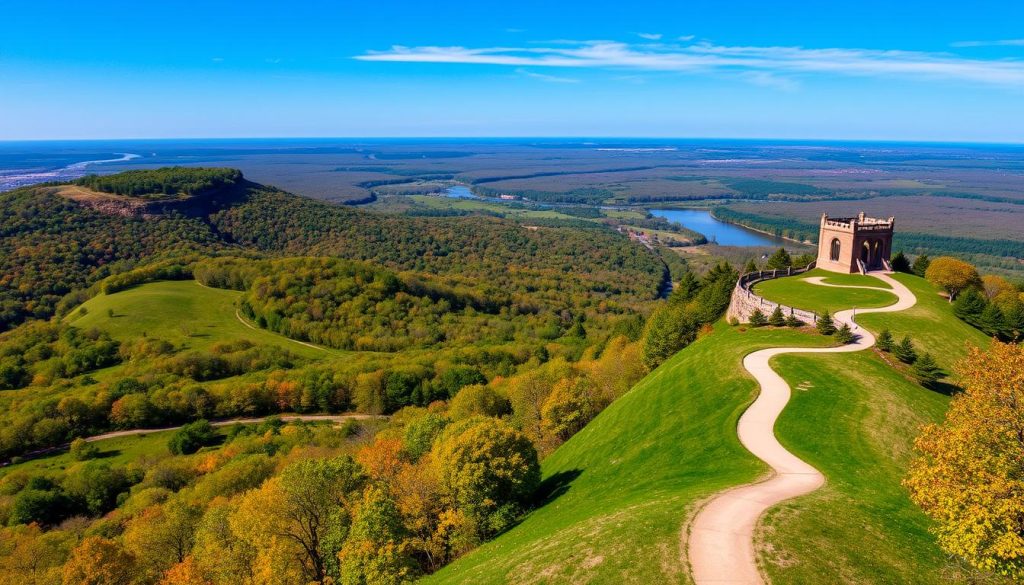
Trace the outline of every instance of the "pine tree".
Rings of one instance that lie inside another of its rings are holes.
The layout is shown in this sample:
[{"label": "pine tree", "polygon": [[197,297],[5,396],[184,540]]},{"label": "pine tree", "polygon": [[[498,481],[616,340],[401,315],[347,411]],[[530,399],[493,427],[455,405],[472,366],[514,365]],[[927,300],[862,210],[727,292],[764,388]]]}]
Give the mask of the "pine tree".
[{"label": "pine tree", "polygon": [[768,322],[771,325],[775,327],[782,327],[786,325],[786,320],[784,315],[780,306],[776,306],[776,307],[769,317]]},{"label": "pine tree", "polygon": [[954,314],[959,318],[973,324],[977,324],[982,314],[985,310],[988,304],[986,300],[978,290],[972,288],[966,290],[958,297],[954,303]]},{"label": "pine tree", "polygon": [[802,327],[805,323],[792,314],[791,314],[785,318],[785,325],[789,327],[794,328]]},{"label": "pine tree", "polygon": [[930,264],[930,260],[926,254],[920,254],[915,260],[912,266],[912,270],[915,275],[922,277],[924,277],[928,267]]},{"label": "pine tree", "polygon": [[929,353],[924,353],[914,362],[913,369],[913,374],[918,381],[924,386],[928,386],[932,385],[942,377],[942,372]]},{"label": "pine tree", "polygon": [[672,292],[669,297],[669,303],[673,305],[684,305],[696,296],[700,288],[700,284],[693,272],[688,270],[674,286]]},{"label": "pine tree", "polygon": [[918,358],[910,336],[906,336],[894,347],[893,354],[901,361],[908,364],[912,363]]},{"label": "pine tree", "polygon": [[847,323],[843,323],[841,327],[837,331],[835,337],[836,341],[841,344],[845,345],[853,342],[854,336],[850,327]]},{"label": "pine tree", "polygon": [[816,326],[819,332],[823,335],[832,335],[837,331],[833,320],[829,312],[827,310],[818,318]]},{"label": "pine tree", "polygon": [[758,268],[756,263],[754,259],[750,259],[745,266],[743,270],[743,274],[747,274],[755,272],[758,272]]},{"label": "pine tree", "polygon": [[767,261],[766,266],[766,270],[783,270],[792,265],[792,260],[788,252],[783,248],[781,248],[771,255]]},{"label": "pine tree", "polygon": [[894,341],[892,334],[888,329],[884,329],[879,335],[876,341],[876,345],[880,350],[888,353],[893,351]]},{"label": "pine tree", "polygon": [[1004,336],[1005,322],[1003,313],[996,303],[990,303],[984,309],[978,319],[978,325],[987,334],[999,337]]},{"label": "pine tree", "polygon": [[893,270],[897,272],[910,273],[912,270],[910,261],[901,250],[891,257],[890,263]]},{"label": "pine tree", "polygon": [[754,327],[761,327],[767,324],[768,320],[760,309],[755,309],[750,316],[749,321],[750,325]]}]

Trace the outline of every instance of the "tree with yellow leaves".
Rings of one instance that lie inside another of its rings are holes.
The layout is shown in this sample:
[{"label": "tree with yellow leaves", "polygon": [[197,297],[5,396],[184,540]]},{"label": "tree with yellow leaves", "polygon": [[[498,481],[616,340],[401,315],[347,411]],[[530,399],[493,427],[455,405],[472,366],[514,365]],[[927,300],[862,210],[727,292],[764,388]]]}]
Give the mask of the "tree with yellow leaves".
[{"label": "tree with yellow leaves", "polygon": [[904,483],[914,501],[938,523],[934,530],[942,549],[963,558],[973,566],[1019,579],[1024,578],[1024,422],[1024,346],[994,342],[989,352],[974,349],[958,369],[967,390],[953,399],[945,420],[941,425],[929,425],[914,444],[918,454]]},{"label": "tree with yellow leaves", "polygon": [[959,293],[968,288],[982,286],[980,277],[975,267],[968,263],[952,257],[944,256],[932,260],[925,273],[925,278],[933,284],[945,290],[949,297],[951,303]]},{"label": "tree with yellow leaves", "polygon": [[91,536],[85,538],[72,552],[62,571],[62,580],[64,585],[131,585],[136,582],[135,558],[116,542],[99,536]]}]

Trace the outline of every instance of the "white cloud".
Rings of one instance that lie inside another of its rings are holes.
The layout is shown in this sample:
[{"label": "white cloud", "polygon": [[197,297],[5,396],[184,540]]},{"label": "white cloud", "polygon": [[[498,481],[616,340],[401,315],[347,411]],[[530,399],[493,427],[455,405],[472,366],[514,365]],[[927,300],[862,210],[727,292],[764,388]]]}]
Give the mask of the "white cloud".
[{"label": "white cloud", "polygon": [[656,41],[661,39],[663,35],[660,33],[635,33],[640,37],[647,40]]},{"label": "white cloud", "polygon": [[695,36],[695,35],[690,34],[692,35],[686,35],[678,37],[677,38],[678,41],[684,42],[688,42],[694,40]]},{"label": "white cloud", "polygon": [[426,46],[416,47],[394,46],[389,50],[369,52],[354,58],[366,61],[391,62],[482,64],[520,67],[599,68],[622,70],[686,72],[696,73],[718,71],[731,72],[760,71],[785,76],[815,73],[819,74],[951,80],[976,82],[1024,88],[1024,61],[1013,59],[987,60],[965,58],[950,54],[892,50],[831,48],[817,49],[777,46],[724,46],[707,43],[639,45],[610,41],[583,41],[566,43],[550,43],[546,46],[469,48],[458,46],[448,47]]},{"label": "white cloud", "polygon": [[519,68],[515,72],[521,75],[532,78],[548,82],[557,83],[578,83],[579,79],[543,74]]},{"label": "white cloud", "polygon": [[951,46],[956,47],[981,47],[1004,46],[1024,46],[1024,39],[1003,39],[1005,40],[982,41],[961,41],[952,43]]}]

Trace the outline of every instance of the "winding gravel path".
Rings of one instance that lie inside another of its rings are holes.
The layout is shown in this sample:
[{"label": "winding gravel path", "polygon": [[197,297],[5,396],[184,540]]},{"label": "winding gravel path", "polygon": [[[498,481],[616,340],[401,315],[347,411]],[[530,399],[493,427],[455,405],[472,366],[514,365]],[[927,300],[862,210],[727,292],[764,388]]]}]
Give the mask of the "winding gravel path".
[{"label": "winding gravel path", "polygon": [[[861,351],[874,345],[875,339],[871,333],[855,326],[853,309],[838,312],[834,317],[837,324],[848,323],[857,336],[853,343],[839,347],[821,348],[782,347],[761,350],[748,354],[743,361],[744,367],[758,382],[762,390],[754,403],[746,410],[738,422],[737,432],[743,446],[773,469],[772,475],[766,480],[729,489],[712,497],[693,519],[689,527],[688,556],[694,582],[698,585],[723,584],[763,584],[765,580],[758,568],[754,544],[754,533],[758,520],[765,511],[782,501],[812,492],[824,484],[825,478],[820,472],[785,449],[774,435],[775,422],[789,400],[791,392],[790,387],[768,364],[777,355],[789,353],[833,353]],[[916,296],[902,284],[886,274],[870,274],[891,286],[891,292],[899,298],[896,303],[882,308],[860,309],[860,313],[892,312],[905,310],[916,304]],[[842,287],[824,283],[814,279],[806,279],[813,284]]]}]

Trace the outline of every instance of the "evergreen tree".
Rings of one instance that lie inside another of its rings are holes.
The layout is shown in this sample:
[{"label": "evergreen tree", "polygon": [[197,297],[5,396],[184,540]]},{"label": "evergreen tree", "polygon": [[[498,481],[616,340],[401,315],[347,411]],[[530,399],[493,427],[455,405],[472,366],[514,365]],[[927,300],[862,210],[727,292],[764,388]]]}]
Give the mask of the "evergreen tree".
[{"label": "evergreen tree", "polygon": [[669,303],[675,305],[681,305],[687,303],[695,297],[700,288],[700,284],[697,278],[692,271],[686,271],[674,287],[669,299]]},{"label": "evergreen tree", "polygon": [[978,327],[988,334],[999,337],[1004,336],[1005,326],[1004,316],[999,306],[994,303],[990,303],[984,309],[978,319]]},{"label": "evergreen tree", "polygon": [[908,364],[913,363],[917,358],[917,354],[910,336],[906,336],[894,347],[893,354],[901,361]]},{"label": "evergreen tree", "polygon": [[892,334],[888,329],[884,329],[879,335],[876,341],[876,345],[880,350],[888,353],[893,351],[894,345],[894,340]]},{"label": "evergreen tree", "polygon": [[780,306],[776,306],[776,307],[769,317],[768,322],[771,325],[775,327],[781,327],[785,326],[786,322],[785,315],[784,315]]},{"label": "evergreen tree", "polygon": [[912,270],[915,275],[922,277],[924,277],[928,267],[930,264],[930,260],[926,254],[921,254],[913,261]]},{"label": "evergreen tree", "polygon": [[833,320],[829,312],[827,310],[818,318],[816,326],[819,332],[823,335],[832,335],[837,331]]},{"label": "evergreen tree", "polygon": [[792,314],[791,314],[785,318],[785,325],[789,327],[794,328],[802,327],[805,323]]},{"label": "evergreen tree", "polygon": [[970,288],[966,290],[958,297],[954,303],[954,312],[957,317],[972,324],[978,323],[981,316],[988,304],[986,300],[977,289]]},{"label": "evergreen tree", "polygon": [[920,384],[927,386],[931,386],[941,378],[943,374],[937,364],[929,353],[924,353],[914,362],[913,369],[913,374]]},{"label": "evergreen tree", "polygon": [[754,259],[750,259],[745,266],[743,270],[743,274],[747,274],[755,272],[759,270],[756,263]]},{"label": "evergreen tree", "polygon": [[854,336],[850,327],[847,323],[843,323],[841,327],[837,331],[835,337],[836,341],[843,345],[845,345],[853,342]]},{"label": "evergreen tree", "polygon": [[781,248],[771,255],[767,261],[766,266],[766,270],[783,270],[792,265],[792,260],[789,254],[784,248]]},{"label": "evergreen tree", "polygon": [[894,271],[898,272],[909,273],[913,271],[909,260],[903,252],[899,251],[891,258],[890,263]]},{"label": "evergreen tree", "polygon": [[768,320],[760,309],[755,309],[751,315],[749,321],[750,325],[754,327],[761,327],[767,324]]}]

